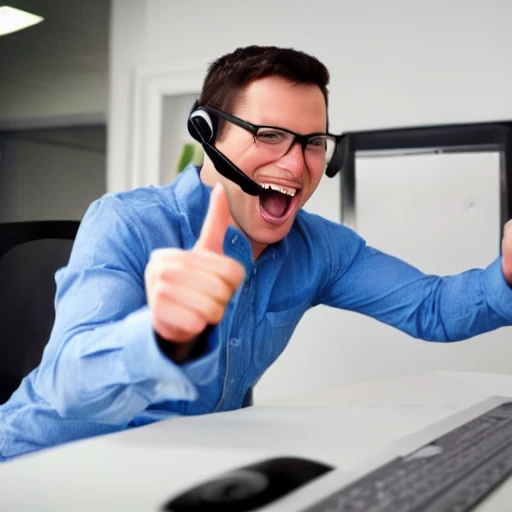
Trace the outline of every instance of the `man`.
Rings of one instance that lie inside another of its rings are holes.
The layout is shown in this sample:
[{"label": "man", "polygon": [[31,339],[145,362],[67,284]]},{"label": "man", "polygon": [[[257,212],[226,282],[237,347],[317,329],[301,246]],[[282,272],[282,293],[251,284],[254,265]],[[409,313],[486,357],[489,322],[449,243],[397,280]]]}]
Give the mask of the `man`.
[{"label": "man", "polygon": [[206,413],[240,408],[248,391],[284,349],[305,310],[320,303],[361,312],[425,340],[456,341],[512,323],[512,229],[504,230],[503,255],[483,270],[474,270],[452,277],[427,276],[407,264],[367,246],[359,236],[347,228],[300,210],[317,186],[334,149],[327,128],[327,69],[314,58],[294,50],[251,46],[220,58],[210,67],[199,101],[201,115],[207,115],[212,129],[211,144],[261,188],[259,196],[248,195],[206,159],[201,171],[191,167],[170,185],[107,195],[92,205],[83,220],[68,266],[57,274],[56,322],[40,366],[30,374],[0,411],[0,456],[4,459],[79,438],[120,430],[177,415]]}]

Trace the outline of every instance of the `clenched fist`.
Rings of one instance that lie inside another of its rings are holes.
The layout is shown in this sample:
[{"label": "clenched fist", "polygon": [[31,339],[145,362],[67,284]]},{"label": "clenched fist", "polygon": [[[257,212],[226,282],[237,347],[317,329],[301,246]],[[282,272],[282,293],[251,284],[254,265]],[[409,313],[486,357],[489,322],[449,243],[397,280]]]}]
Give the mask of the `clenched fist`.
[{"label": "clenched fist", "polygon": [[212,191],[208,210],[200,236],[192,250],[186,250],[173,248],[156,250],[152,254],[145,271],[145,283],[148,302],[152,315],[153,328],[164,339],[182,346],[177,349],[185,349],[204,331],[207,326],[219,323],[223,316],[226,306],[243,280],[245,272],[243,265],[222,253],[225,234],[232,220],[226,194],[222,186],[218,184]]}]

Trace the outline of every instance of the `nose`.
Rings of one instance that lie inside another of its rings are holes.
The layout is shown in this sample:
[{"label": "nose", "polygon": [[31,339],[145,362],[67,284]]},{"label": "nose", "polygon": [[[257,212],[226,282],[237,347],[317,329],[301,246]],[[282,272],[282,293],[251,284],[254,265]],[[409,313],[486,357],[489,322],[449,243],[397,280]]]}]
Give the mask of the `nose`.
[{"label": "nose", "polygon": [[300,143],[296,141],[289,150],[277,163],[278,166],[292,173],[294,177],[300,178],[306,166],[305,160],[304,151]]}]

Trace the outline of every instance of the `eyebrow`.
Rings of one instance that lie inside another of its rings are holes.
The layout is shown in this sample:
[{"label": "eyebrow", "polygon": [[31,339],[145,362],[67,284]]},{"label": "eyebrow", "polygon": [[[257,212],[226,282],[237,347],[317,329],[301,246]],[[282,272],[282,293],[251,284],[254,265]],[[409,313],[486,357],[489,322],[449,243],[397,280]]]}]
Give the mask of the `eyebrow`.
[{"label": "eyebrow", "polygon": [[215,107],[205,106],[206,109],[210,109],[212,112],[229,121],[229,117],[238,119],[240,121],[249,125],[260,127],[265,127],[284,130],[285,131],[289,131],[296,134],[304,136],[320,134],[332,135],[327,130],[327,126],[325,130],[318,130],[313,132],[303,133],[297,132],[287,127],[273,124],[261,123],[257,123],[246,118],[243,113],[231,114],[224,111]]},{"label": "eyebrow", "polygon": [[280,128],[288,130],[305,135],[317,133],[327,133],[326,127],[324,126],[323,128],[312,131],[309,131],[305,133],[294,130],[294,129],[279,123],[271,122],[273,121],[264,120],[262,121],[257,123],[252,121],[249,121],[252,123],[259,126],[265,126],[277,128]]}]

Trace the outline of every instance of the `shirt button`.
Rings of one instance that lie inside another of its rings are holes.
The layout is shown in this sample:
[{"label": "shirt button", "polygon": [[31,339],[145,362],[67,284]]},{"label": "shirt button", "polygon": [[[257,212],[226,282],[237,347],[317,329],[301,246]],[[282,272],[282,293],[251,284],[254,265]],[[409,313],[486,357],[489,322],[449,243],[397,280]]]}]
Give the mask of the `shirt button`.
[{"label": "shirt button", "polygon": [[240,340],[236,338],[231,338],[229,342],[231,346],[236,347],[238,347],[240,344]]}]

